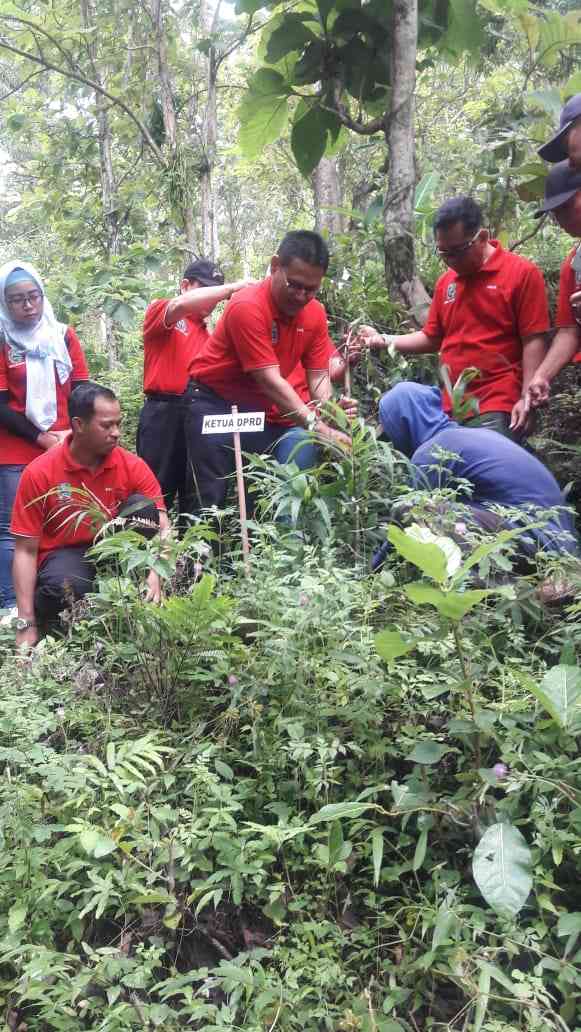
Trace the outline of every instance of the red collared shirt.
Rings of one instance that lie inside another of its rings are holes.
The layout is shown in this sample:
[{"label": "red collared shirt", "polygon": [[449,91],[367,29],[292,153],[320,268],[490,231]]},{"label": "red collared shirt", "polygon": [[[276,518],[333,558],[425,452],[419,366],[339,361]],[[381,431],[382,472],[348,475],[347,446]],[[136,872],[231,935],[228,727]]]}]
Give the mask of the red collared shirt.
[{"label": "red collared shirt", "polygon": [[267,410],[271,409],[271,402],[261,391],[250,374],[254,370],[278,365],[282,377],[287,379],[300,362],[305,369],[323,369],[327,367],[328,334],[326,314],[322,305],[315,299],[310,300],[293,319],[283,316],[276,307],[271,295],[271,281],[269,277],[260,283],[237,291],[229,302],[214,332],[200,349],[190,365],[190,373],[193,378],[205,384],[227,401]]},{"label": "red collared shirt", "polygon": [[[448,367],[452,385],[466,368],[475,367],[480,370],[480,375],[471,381],[467,393],[477,398],[480,411],[510,411],[521,395],[523,339],[546,332],[550,325],[547,297],[542,273],[532,262],[520,256],[504,250],[498,241],[492,240],[495,252],[474,275],[462,276],[450,269],[437,282],[428,318],[423,330],[428,337],[441,338],[440,363]],[[443,405],[446,412],[451,412],[451,399],[443,392]]]},{"label": "red collared shirt", "polygon": [[[39,567],[50,551],[60,548],[92,544],[96,531],[102,523],[115,517],[123,503],[135,492],[152,499],[159,510],[165,509],[159,484],[153,473],[144,461],[121,447],[115,447],[95,472],[76,463],[70,451],[69,445],[66,440],[62,445],[54,447],[33,461],[22,473],[13,510],[10,530],[15,535],[39,539],[38,563]],[[96,523],[90,518],[92,509],[103,515]]]},{"label": "red collared shirt", "polygon": [[144,393],[154,392],[180,394],[184,392],[188,384],[190,363],[209,336],[204,320],[186,316],[170,327],[165,325],[165,317],[169,299],[160,299],[151,303],[145,312],[143,331],[144,355]]},{"label": "red collared shirt", "polygon": [[[556,327],[561,328],[577,327],[578,336],[581,343],[581,325],[570,303],[570,298],[572,294],[581,290],[581,271],[577,272],[572,267],[572,262],[577,251],[577,244],[568,255],[561,267],[557,308],[556,319]],[[575,363],[581,362],[581,348],[573,357],[571,361]]]}]

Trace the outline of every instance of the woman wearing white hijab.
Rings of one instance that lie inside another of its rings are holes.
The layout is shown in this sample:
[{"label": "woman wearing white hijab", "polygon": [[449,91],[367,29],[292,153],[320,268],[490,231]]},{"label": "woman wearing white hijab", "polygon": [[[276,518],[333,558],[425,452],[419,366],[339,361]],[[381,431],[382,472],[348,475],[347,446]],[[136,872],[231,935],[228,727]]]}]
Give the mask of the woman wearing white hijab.
[{"label": "woman wearing white hijab", "polygon": [[50,448],[59,445],[69,430],[67,403],[71,391],[78,383],[88,379],[88,368],[75,330],[57,321],[50,303],[45,297],[42,281],[34,266],[22,261],[10,261],[0,267],[0,605],[10,610],[15,604],[11,573],[13,543],[9,528],[14,499],[22,471],[32,460]]}]

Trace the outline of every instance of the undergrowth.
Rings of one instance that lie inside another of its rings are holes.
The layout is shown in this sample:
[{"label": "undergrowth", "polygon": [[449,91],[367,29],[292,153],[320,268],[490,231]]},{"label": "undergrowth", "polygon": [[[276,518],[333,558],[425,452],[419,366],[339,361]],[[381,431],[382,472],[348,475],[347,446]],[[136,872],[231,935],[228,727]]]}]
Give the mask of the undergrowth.
[{"label": "undergrowth", "polygon": [[[132,1029],[367,1032],[581,1030],[581,887],[578,874],[581,833],[581,677],[575,656],[581,634],[578,605],[553,615],[535,600],[536,573],[517,578],[506,533],[459,556],[391,527],[392,550],[382,573],[368,574],[369,553],[385,533],[388,500],[404,494],[404,474],[389,451],[363,432],[353,461],[335,456],[314,475],[254,466],[263,494],[287,521],[256,521],[248,577],[234,551],[217,562],[207,556],[208,527],[198,526],[163,560],[128,531],[102,541],[103,572],[96,591],[68,622],[64,640],[45,640],[29,663],[14,657],[10,631],[1,631],[0,804],[0,992],[7,1030],[125,1032]],[[138,578],[156,560],[168,585],[168,599],[159,609],[142,603]],[[188,571],[202,562],[205,571],[193,583]]]}]

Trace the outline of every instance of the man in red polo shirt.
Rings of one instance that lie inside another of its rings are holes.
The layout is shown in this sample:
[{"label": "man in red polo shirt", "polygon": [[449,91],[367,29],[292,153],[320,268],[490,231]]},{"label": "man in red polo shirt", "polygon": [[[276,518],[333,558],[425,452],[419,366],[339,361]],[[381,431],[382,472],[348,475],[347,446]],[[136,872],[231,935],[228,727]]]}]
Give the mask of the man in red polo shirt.
[{"label": "man in red polo shirt", "polygon": [[[551,381],[570,360],[581,362],[581,243],[577,243],[570,252],[561,267],[556,322],[558,330],[546,356],[529,385],[529,396],[533,407],[548,401]],[[581,237],[581,172],[572,168],[569,161],[563,161],[552,168],[545,182],[545,199],[541,208],[535,213],[536,218],[549,212],[561,228],[572,237]]]},{"label": "man in red polo shirt", "polygon": [[246,279],[226,284],[223,275],[212,262],[198,258],[185,268],[178,297],[160,299],[151,303],[146,310],[143,329],[144,357],[144,389],[146,400],[140,416],[137,438],[137,452],[152,469],[160,483],[166,504],[169,509],[177,498],[180,515],[192,511],[191,477],[188,473],[184,423],[190,362],[209,335],[205,321],[219,302],[231,297],[233,293],[255,281]]},{"label": "man in red polo shirt", "polygon": [[[447,367],[452,385],[470,367],[479,371],[466,388],[466,397],[477,402],[477,413],[465,425],[487,427],[519,440],[526,428],[528,407],[526,400],[528,386],[545,353],[545,335],[550,325],[547,299],[542,273],[533,263],[518,255],[504,250],[498,241],[490,239],[488,230],[484,228],[481,209],[472,198],[459,196],[445,202],[435,215],[434,229],[437,253],[448,266],[448,271],[437,281],[427,321],[422,330],[404,335],[381,335],[368,326],[361,329],[361,339],[367,346],[394,349],[404,354],[439,353],[441,365]],[[443,408],[450,415],[453,407],[448,393],[443,391]]]},{"label": "man in red polo shirt", "polygon": [[[15,538],[13,573],[18,610],[16,622],[17,644],[35,644],[38,639],[37,621],[42,624],[52,623],[71,595],[79,599],[92,587],[94,569],[86,554],[100,525],[122,514],[121,507],[129,502],[127,516],[148,521],[153,532],[165,538],[170,528],[158,481],[144,461],[119,446],[121,415],[119,403],[111,390],[87,381],[73,390],[68,403],[72,434],[64,442],[33,461],[23,472],[16,496],[10,529]],[[152,570],[147,578],[148,598],[157,602],[160,597],[160,577]]]},{"label": "man in red polo shirt", "polygon": [[[226,414],[235,403],[240,411],[265,411],[267,415],[264,432],[244,434],[244,451],[264,453],[271,450],[276,459],[279,440],[290,433],[298,447],[292,457],[303,469],[313,464],[315,454],[310,432],[348,448],[350,438],[326,424],[318,415],[317,406],[332,397],[328,369],[329,340],[325,310],[315,297],[328,267],[329,256],[325,241],[315,232],[297,231],[286,234],[271,262],[271,275],[261,282],[238,292],[230,301],[214,333],[201,347],[191,363],[192,391],[186,423],[189,462],[192,466],[199,507],[224,506],[228,477],[234,470],[232,435],[202,435],[203,416]],[[311,402],[306,403],[288,381],[298,363],[304,368]],[[293,424],[293,429],[271,419],[273,407]]]}]

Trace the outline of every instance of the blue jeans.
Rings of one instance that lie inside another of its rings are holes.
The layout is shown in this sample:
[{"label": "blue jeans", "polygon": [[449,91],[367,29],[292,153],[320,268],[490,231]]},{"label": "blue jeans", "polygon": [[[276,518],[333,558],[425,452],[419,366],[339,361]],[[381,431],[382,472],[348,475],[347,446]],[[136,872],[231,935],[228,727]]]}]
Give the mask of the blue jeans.
[{"label": "blue jeans", "polygon": [[319,451],[318,447],[306,430],[297,427],[291,428],[278,439],[272,448],[272,453],[279,464],[284,464],[291,460],[302,470],[307,470],[317,465],[319,458]]},{"label": "blue jeans", "polygon": [[25,467],[23,463],[16,465],[0,465],[0,607],[13,607],[16,603],[12,578],[12,561],[14,549],[13,537],[10,532],[10,523],[14,501],[18,485],[22,472]]}]

